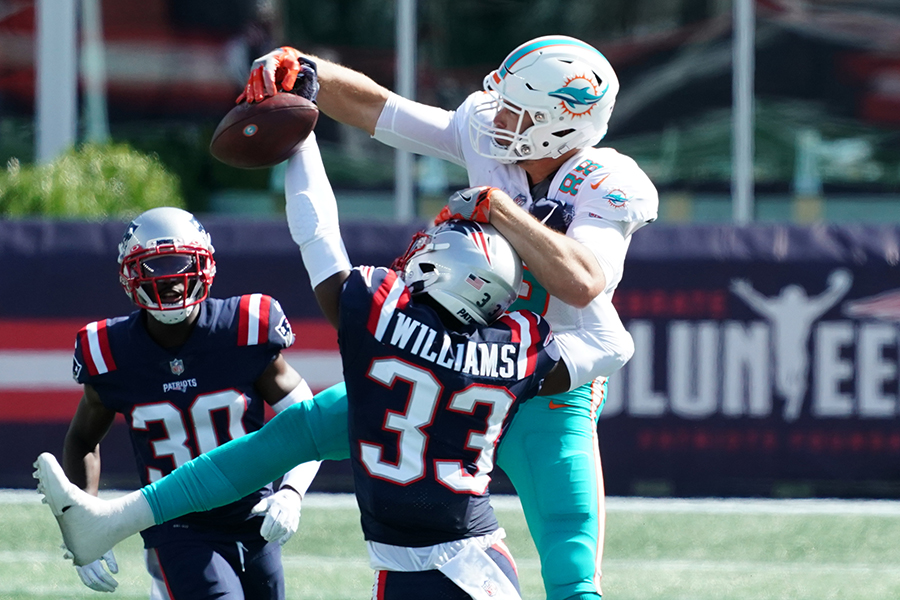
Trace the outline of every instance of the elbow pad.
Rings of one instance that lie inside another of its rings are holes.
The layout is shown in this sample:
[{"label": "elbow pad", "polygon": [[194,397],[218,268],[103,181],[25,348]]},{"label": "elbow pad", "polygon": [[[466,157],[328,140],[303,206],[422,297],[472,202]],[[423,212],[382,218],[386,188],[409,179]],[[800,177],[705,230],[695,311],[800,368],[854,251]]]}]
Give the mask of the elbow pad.
[{"label": "elbow pad", "polygon": [[314,134],[311,134],[301,145],[289,161],[285,178],[286,214],[292,238],[299,247],[313,287],[338,272],[352,269],[340,233],[336,200],[324,169]]}]

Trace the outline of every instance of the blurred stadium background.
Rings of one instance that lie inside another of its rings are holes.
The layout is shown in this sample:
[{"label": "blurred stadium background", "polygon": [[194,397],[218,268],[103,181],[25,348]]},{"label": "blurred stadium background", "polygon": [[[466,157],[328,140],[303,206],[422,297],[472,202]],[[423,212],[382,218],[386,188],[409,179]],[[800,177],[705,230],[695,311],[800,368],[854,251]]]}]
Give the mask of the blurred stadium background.
[{"label": "blurred stadium background", "polygon": [[[80,394],[69,375],[73,335],[85,322],[130,311],[116,279],[115,249],[127,218],[154,202],[179,203],[197,214],[212,234],[220,270],[213,293],[221,297],[258,290],[281,300],[299,335],[289,360],[320,390],[341,378],[333,333],[319,317],[297,252],[283,221],[279,170],[239,171],[218,163],[206,152],[210,135],[240,91],[252,58],[285,43],[359,68],[387,87],[453,109],[510,50],[527,38],[556,32],[576,36],[600,48],[614,65],[623,84],[605,143],[637,159],[660,190],[660,219],[635,236],[616,303],[639,349],[632,362],[611,381],[609,399],[599,424],[608,494],[617,496],[900,499],[900,341],[900,35],[900,5],[890,0],[428,0],[323,0],[314,4],[292,0],[0,0],[0,454],[0,488],[32,488],[30,461],[41,451],[61,452],[62,438]],[[356,263],[385,264],[405,248],[409,235],[434,215],[449,192],[467,184],[463,170],[430,159],[410,160],[323,115],[316,130],[337,196],[350,256]],[[103,445],[104,487],[121,490],[137,484],[126,431],[119,422]],[[313,489],[324,492],[350,491],[346,464],[325,467]],[[868,565],[856,572],[882,578],[885,598],[898,596],[896,572]],[[864,518],[851,527],[857,547],[869,545],[881,523]],[[668,582],[654,595],[631,591],[629,597],[689,597]],[[658,551],[645,539],[624,553],[638,561]],[[792,548],[794,557],[834,539],[814,536]],[[804,597],[786,585],[760,597]],[[79,24],[67,45],[65,15]],[[848,557],[827,558],[819,573]],[[495,489],[511,492],[501,472]],[[742,38],[751,40],[750,52],[740,52]]]}]

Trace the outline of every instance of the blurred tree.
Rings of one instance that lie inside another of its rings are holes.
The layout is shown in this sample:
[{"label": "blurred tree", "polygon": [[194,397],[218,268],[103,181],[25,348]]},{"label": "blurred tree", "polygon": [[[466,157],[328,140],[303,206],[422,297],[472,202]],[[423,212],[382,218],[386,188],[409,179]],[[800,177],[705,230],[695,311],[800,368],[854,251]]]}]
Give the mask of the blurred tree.
[{"label": "blurred tree", "polygon": [[184,206],[177,177],[168,172],[154,155],[142,154],[123,144],[85,145],[69,151],[49,164],[21,166],[17,159],[10,159],[5,170],[0,171],[0,216],[26,216],[35,215],[56,217],[105,218],[115,217],[130,218],[150,208],[158,206]]}]

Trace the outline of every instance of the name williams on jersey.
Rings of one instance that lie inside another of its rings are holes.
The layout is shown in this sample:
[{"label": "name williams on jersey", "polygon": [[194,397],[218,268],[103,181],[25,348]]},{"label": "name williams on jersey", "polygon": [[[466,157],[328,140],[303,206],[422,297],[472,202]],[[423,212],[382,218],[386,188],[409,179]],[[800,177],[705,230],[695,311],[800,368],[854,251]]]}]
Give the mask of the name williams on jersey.
[{"label": "name williams on jersey", "polygon": [[484,377],[511,379],[518,379],[517,366],[520,352],[526,351],[517,343],[467,341],[454,343],[446,332],[441,333],[441,339],[437,340],[438,332],[424,323],[398,312],[396,316],[393,332],[386,342],[434,364],[465,374]]}]

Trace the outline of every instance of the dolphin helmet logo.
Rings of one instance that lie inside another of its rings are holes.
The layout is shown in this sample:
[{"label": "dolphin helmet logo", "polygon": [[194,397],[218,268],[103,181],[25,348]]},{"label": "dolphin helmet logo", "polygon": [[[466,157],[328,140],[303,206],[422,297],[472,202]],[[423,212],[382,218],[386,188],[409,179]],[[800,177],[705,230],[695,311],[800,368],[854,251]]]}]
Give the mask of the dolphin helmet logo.
[{"label": "dolphin helmet logo", "polygon": [[561,100],[564,111],[574,116],[589,114],[597,103],[603,98],[609,87],[608,82],[602,90],[598,90],[594,78],[586,75],[580,75],[567,80],[564,86],[548,93],[552,97]]}]

